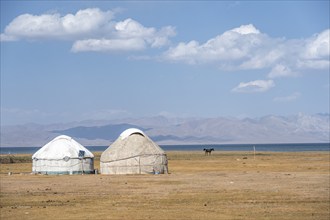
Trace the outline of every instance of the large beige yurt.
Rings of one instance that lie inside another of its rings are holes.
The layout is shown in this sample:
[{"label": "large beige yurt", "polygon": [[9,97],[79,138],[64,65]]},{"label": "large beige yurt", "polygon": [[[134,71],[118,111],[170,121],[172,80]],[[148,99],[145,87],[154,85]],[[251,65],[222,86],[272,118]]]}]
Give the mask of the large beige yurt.
[{"label": "large beige yurt", "polygon": [[62,135],[57,137],[45,145],[35,153],[32,157],[33,162],[32,169],[32,173],[51,174],[71,174],[94,173],[94,155],[87,149],[69,136]]},{"label": "large beige yurt", "polygon": [[140,130],[135,128],[130,128],[121,133],[117,140],[112,144],[101,154],[100,163],[101,174],[161,174],[168,173],[168,168],[167,157],[164,151],[155,143],[144,133]]}]

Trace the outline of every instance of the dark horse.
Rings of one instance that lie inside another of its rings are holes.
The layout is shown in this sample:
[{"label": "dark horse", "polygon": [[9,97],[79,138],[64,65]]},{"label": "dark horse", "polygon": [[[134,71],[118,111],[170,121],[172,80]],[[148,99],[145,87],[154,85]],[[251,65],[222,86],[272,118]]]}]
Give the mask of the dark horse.
[{"label": "dark horse", "polygon": [[202,150],[205,151],[205,155],[211,155],[211,152],[214,151],[214,148],[207,149],[205,148]]}]

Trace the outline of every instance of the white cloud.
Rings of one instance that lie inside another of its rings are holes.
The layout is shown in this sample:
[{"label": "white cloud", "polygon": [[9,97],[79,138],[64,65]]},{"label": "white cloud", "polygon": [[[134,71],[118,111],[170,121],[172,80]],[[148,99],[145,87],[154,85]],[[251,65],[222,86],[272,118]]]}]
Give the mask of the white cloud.
[{"label": "white cloud", "polygon": [[63,17],[62,20],[62,24],[64,29],[66,33],[74,34],[79,33],[77,34],[84,33],[89,33],[93,31],[98,31],[102,28],[107,28],[108,25],[112,26],[111,25],[111,20],[113,16],[113,12],[109,11],[104,12],[97,8],[93,8],[95,9],[91,9],[81,10],[76,13],[76,15],[69,14]]},{"label": "white cloud", "polygon": [[251,50],[251,56],[245,59],[240,60],[242,62],[237,65],[236,69],[245,69],[243,70],[250,69],[259,69],[268,68],[270,67],[281,60],[284,56],[284,51],[281,50],[277,48],[271,49],[268,45],[263,48],[256,49],[253,53]]},{"label": "white cloud", "polygon": [[97,8],[88,8],[83,10],[79,10],[76,14],[68,14],[62,17],[59,13],[38,15],[24,14],[17,17],[10,23],[6,27],[3,36],[5,36],[4,41],[6,38],[25,39],[75,39],[80,37],[95,36],[112,28],[112,22],[113,14],[110,10],[104,12]]},{"label": "white cloud", "polygon": [[269,78],[286,77],[291,77],[298,76],[298,73],[293,71],[288,67],[284,65],[280,64],[277,64],[277,65],[273,67],[271,71],[268,75]]},{"label": "white cloud", "polygon": [[190,41],[190,42],[186,44],[184,43],[179,43],[177,47],[175,48],[169,48],[171,49],[167,52],[166,56],[169,60],[184,61],[188,63],[192,64],[197,62],[194,57],[199,56],[199,43],[196,41]]},{"label": "white cloud", "polygon": [[324,31],[319,34],[317,34],[313,37],[310,39],[309,39],[304,52],[303,57],[311,59],[316,59],[329,58],[330,50],[330,43],[329,45],[330,37],[330,29]]},{"label": "white cloud", "polygon": [[146,47],[145,43],[143,39],[135,38],[130,39],[96,39],[80,40],[75,42],[72,47],[72,51],[75,52],[92,51],[96,52],[117,51],[123,51],[140,50],[144,49]]},{"label": "white cloud", "polygon": [[296,92],[288,96],[282,97],[275,97],[273,100],[273,101],[278,102],[290,102],[295,100],[297,99],[302,95],[298,92]]},{"label": "white cloud", "polygon": [[[330,29],[325,30],[307,39],[297,39],[273,38],[257,29],[253,24],[247,24],[226,31],[202,43],[192,39],[187,42],[180,42],[168,49],[162,56],[163,60],[193,64],[213,64],[221,69],[232,70],[270,69],[269,78],[292,76],[304,69],[325,69],[330,67],[329,54],[329,41]],[[176,35],[174,26],[167,26],[159,28],[145,26],[132,18],[128,18],[120,21],[114,21],[115,11],[103,11],[98,8],[87,8],[72,14],[62,15],[58,13],[52,13],[37,15],[23,14],[13,19],[6,27],[4,31],[0,36],[0,41],[35,40],[45,39],[60,40],[70,40],[74,42],[71,50],[75,52],[90,51],[118,51],[141,50],[149,48],[158,48],[170,45],[170,38]],[[285,66],[286,70],[279,71],[279,65]]]},{"label": "white cloud", "polygon": [[244,82],[239,83],[239,85],[232,89],[232,92],[243,93],[251,93],[260,92],[264,92],[275,86],[275,84],[273,80],[254,80],[256,81]]},{"label": "white cloud", "polygon": [[10,41],[17,41],[18,39],[14,36],[9,36],[5,34],[0,34],[0,40],[1,42]]},{"label": "white cloud", "polygon": [[329,69],[330,65],[330,60],[328,59],[329,60],[324,59],[320,60],[316,60],[310,59],[312,60],[298,60],[297,63],[297,67],[301,69]]},{"label": "white cloud", "polygon": [[146,46],[155,47],[161,47],[169,43],[168,38],[175,35],[174,28],[169,26],[165,27],[158,31],[154,28],[147,28],[142,25],[136,21],[130,18],[123,21],[116,23],[113,34],[112,38],[93,39],[83,40],[79,40],[74,43],[72,47],[72,52],[95,51],[119,51],[142,50],[148,47]]},{"label": "white cloud", "polygon": [[170,44],[170,42],[169,38],[175,36],[176,34],[175,28],[172,26],[167,26],[162,28],[157,32],[156,32],[154,36],[150,39],[147,41],[150,41],[152,47],[162,47],[162,46]]},{"label": "white cloud", "polygon": [[115,29],[117,34],[120,38],[127,38],[140,37],[140,38],[152,36],[156,32],[155,28],[147,28],[142,25],[136,21],[130,18],[123,21],[119,22],[115,25]]},{"label": "white cloud", "polygon": [[329,29],[322,32],[310,38],[304,39],[297,39],[273,38],[261,32],[251,24],[238,27],[227,31],[210,39],[204,43],[193,40],[186,42],[181,42],[167,50],[163,55],[163,59],[168,61],[181,62],[192,64],[212,64],[217,66],[221,69],[230,70],[272,69],[269,75],[270,78],[281,77],[286,77],[297,76],[301,70],[308,69],[322,69],[329,68]]},{"label": "white cloud", "polygon": [[79,10],[76,14],[69,14],[62,16],[58,13],[37,15],[25,14],[18,16],[6,26],[4,33],[1,34],[1,41],[30,40],[48,39],[59,40],[71,40],[75,41],[71,50],[75,52],[86,51],[116,51],[141,50],[148,47],[153,48],[159,48],[170,43],[169,38],[176,34],[174,27],[170,26],[163,27],[158,30],[153,27],[145,27],[138,22],[130,18],[120,21],[113,21],[115,12],[109,11],[103,11],[97,8],[88,8],[83,10]]},{"label": "white cloud", "polygon": [[130,18],[123,21],[116,23],[115,28],[116,32],[115,33],[118,38],[123,39],[138,39],[143,40],[149,45],[152,47],[161,47],[169,43],[169,42],[168,38],[173,36],[176,34],[174,28],[170,26],[165,27],[161,28],[158,32],[155,28],[150,28],[144,27],[142,24]]},{"label": "white cloud", "polygon": [[251,34],[259,34],[260,32],[259,30],[255,28],[252,24],[248,24],[250,25],[243,25],[238,28],[235,28],[230,31],[235,32],[236,32],[242,35]]},{"label": "white cloud", "polygon": [[314,36],[310,38],[305,40],[305,45],[301,53],[297,62],[297,66],[298,68],[307,69],[305,68],[312,69],[326,69],[330,67],[330,29],[327,29],[320,33],[315,35]]},{"label": "white cloud", "polygon": [[173,61],[182,61],[191,64],[217,62],[231,63],[243,59],[250,57],[252,51],[256,48],[260,47],[263,43],[266,36],[260,33],[253,25],[249,24],[250,25],[243,25],[238,28],[233,29],[228,31],[209,40],[203,44],[199,44],[199,42],[193,40],[187,43],[181,42],[176,47],[172,47],[167,51],[165,52],[164,57],[165,59]]}]

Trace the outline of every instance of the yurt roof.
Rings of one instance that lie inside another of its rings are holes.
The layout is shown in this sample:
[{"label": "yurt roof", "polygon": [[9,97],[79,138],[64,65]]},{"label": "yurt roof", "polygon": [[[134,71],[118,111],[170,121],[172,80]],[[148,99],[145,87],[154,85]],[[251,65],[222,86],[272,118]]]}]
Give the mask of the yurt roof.
[{"label": "yurt roof", "polygon": [[101,155],[101,162],[120,160],[138,156],[147,155],[156,155],[165,154],[165,152],[154,142],[144,133],[140,130],[135,128],[130,128],[121,133],[121,135],[117,138],[115,142],[110,145]]},{"label": "yurt roof", "polygon": [[93,158],[94,156],[89,150],[70,137],[65,135],[60,135],[45,145],[35,153],[32,157],[32,158],[43,159],[63,159],[64,157],[77,158],[78,158],[79,154],[79,151],[83,151],[85,152],[84,157],[89,157]]},{"label": "yurt roof", "polygon": [[127,129],[120,134],[120,138],[123,139],[124,139],[134,134],[139,134],[145,137],[147,136],[140,130],[136,128],[130,128],[128,129]]}]

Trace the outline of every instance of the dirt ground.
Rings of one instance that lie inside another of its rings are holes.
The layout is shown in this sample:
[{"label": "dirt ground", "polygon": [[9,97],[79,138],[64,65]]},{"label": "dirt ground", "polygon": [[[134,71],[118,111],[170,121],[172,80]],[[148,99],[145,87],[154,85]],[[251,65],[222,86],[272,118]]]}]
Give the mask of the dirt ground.
[{"label": "dirt ground", "polygon": [[[0,181],[1,185],[0,202],[1,219],[291,219],[326,219],[330,219],[330,201],[329,152],[291,152],[285,153],[263,152],[259,153],[255,156],[250,152],[215,152],[210,156],[206,156],[201,152],[168,152],[170,175],[63,175],[53,176],[28,174],[31,170],[31,163],[19,163],[1,164],[0,171]],[[96,154],[95,168],[99,168],[99,154]],[[7,174],[13,172],[12,176]]]}]

